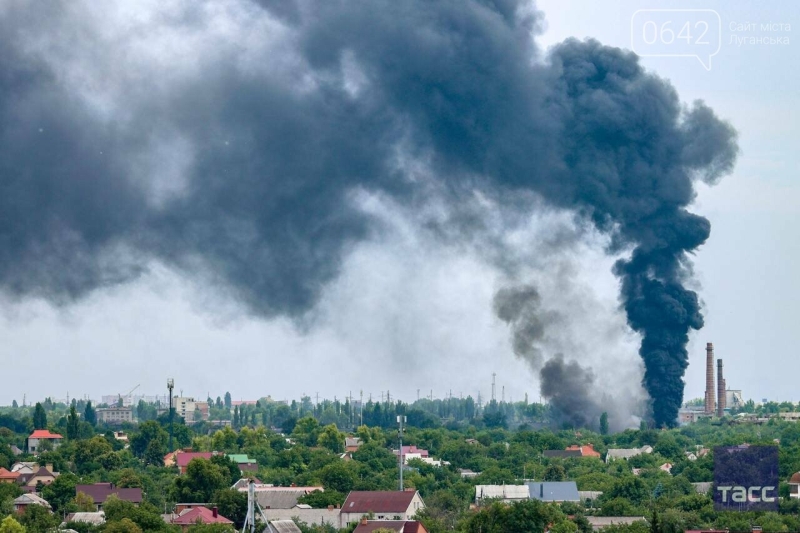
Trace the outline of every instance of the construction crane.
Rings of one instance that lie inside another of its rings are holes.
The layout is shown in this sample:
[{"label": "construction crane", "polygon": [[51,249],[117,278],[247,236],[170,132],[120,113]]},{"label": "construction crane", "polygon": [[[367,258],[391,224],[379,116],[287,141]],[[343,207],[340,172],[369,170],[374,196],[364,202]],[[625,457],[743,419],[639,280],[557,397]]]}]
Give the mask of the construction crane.
[{"label": "construction crane", "polygon": [[136,386],[132,388],[129,392],[124,395],[119,394],[119,402],[123,404],[124,406],[123,398],[129,398],[134,391],[140,387],[140,384],[137,384]]}]

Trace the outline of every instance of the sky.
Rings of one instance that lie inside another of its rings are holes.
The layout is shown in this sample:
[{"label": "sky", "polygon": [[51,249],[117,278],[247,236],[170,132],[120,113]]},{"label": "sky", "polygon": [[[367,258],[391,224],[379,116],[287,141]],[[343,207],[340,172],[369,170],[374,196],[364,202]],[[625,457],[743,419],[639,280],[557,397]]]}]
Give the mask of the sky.
[{"label": "sky", "polygon": [[[0,403],[58,398],[124,393],[138,385],[137,393],[164,394],[167,378],[174,378],[177,392],[201,398],[232,393],[234,399],[290,399],[302,396],[379,398],[388,391],[396,398],[491,395],[492,374],[496,374],[498,400],[539,399],[538,375],[512,351],[508,326],[495,316],[491,302],[509,276],[486,243],[503,243],[502,257],[512,252],[526,281],[534,281],[548,306],[571,318],[558,326],[556,347],[581,353],[594,370],[601,391],[616,393],[642,379],[637,336],[626,324],[612,267],[619,254],[606,254],[607,236],[575,226],[569,214],[537,205],[518,216],[505,209],[504,198],[475,198],[470,213],[486,223],[485,236],[474,240],[442,240],[430,223],[449,214],[450,205],[432,202],[405,204],[396,197],[354,187],[348,199],[380,224],[381,231],[346,243],[337,274],[319,281],[319,300],[303,315],[253,311],[246,288],[233,291],[210,276],[188,276],[186,263],[149,259],[144,270],[124,283],[110,284],[56,304],[34,292],[0,297],[0,352],[5,376]],[[711,238],[695,252],[693,288],[699,292],[706,326],[690,333],[685,398],[703,397],[705,342],[714,342],[717,357],[724,358],[728,387],[743,390],[745,398],[799,401],[794,377],[800,369],[795,347],[800,345],[796,304],[800,290],[797,272],[800,244],[792,223],[800,206],[799,157],[795,148],[799,130],[795,32],[800,26],[800,6],[793,2],[686,2],[686,8],[717,11],[721,27],[719,53],[710,58],[710,71],[694,57],[641,57],[643,67],[674,85],[683,103],[701,99],[738,130],[740,154],[734,171],[713,186],[698,182],[693,211],[711,220]],[[570,37],[595,38],[607,45],[631,49],[632,19],[637,10],[673,8],[672,2],[569,2],[561,0],[536,2],[546,20],[536,43],[544,50]],[[120,95],[136,99],[125,86],[126,79],[101,52],[77,43],[75,53],[51,50],[28,34],[34,54],[63,54],[64,81],[82,89],[100,114],[115,115]],[[157,93],[197,67],[190,60],[171,72],[177,60],[204,41],[202,32],[162,31],[151,39],[134,41],[128,57],[163,63],[151,90]],[[153,177],[151,194],[165,202],[186,190],[184,160],[191,151],[179,138],[168,137],[142,151],[141,173]],[[236,41],[244,68],[258,69],[263,35],[281,33],[267,21],[234,38],[243,18],[229,13],[210,20],[208,43]],[[128,16],[145,25],[156,3],[143,3],[136,13],[117,12],[118,21],[88,20],[88,27],[102,27],[112,41]],[[742,23],[789,25],[778,31],[734,31]],[[735,44],[736,37],[782,37],[779,44]],[[576,235],[567,245],[551,250],[552,235]],[[357,69],[346,81],[357,96],[361,85]],[[105,75],[115,81],[113,90],[98,80]],[[268,68],[292,70],[280,61]],[[680,21],[681,13],[659,14]],[[184,102],[189,109],[204,102]]]}]

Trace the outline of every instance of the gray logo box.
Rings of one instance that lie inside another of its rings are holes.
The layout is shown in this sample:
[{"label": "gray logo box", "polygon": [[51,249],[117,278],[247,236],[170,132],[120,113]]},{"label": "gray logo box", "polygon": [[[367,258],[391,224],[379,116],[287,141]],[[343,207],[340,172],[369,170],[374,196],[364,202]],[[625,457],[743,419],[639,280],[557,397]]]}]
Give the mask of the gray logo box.
[{"label": "gray logo box", "polygon": [[777,446],[752,446],[746,444],[737,446],[714,447],[714,477],[713,498],[715,510],[722,511],[778,511],[779,505],[778,489],[779,485],[779,454]]}]

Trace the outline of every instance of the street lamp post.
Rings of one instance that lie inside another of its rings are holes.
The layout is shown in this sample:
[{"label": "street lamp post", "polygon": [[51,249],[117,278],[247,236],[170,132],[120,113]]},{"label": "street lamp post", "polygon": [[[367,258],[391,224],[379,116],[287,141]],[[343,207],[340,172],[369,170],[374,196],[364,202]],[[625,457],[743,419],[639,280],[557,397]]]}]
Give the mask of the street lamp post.
[{"label": "street lamp post", "polygon": [[403,437],[404,424],[407,420],[406,415],[398,415],[397,420],[399,427],[399,490],[402,491],[404,490],[403,476],[403,469],[404,463],[403,458],[403,454],[402,435]]},{"label": "street lamp post", "polygon": [[173,408],[172,404],[173,400],[173,394],[174,382],[173,378],[168,378],[167,383],[169,394],[169,422],[170,426],[169,435],[169,453],[173,452]]}]

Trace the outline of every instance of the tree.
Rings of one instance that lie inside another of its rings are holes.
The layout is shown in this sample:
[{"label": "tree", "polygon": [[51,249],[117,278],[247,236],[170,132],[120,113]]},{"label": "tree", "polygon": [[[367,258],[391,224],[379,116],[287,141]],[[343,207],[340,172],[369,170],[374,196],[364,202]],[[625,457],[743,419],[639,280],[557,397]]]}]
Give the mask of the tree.
[{"label": "tree", "polygon": [[109,522],[104,529],[104,533],[142,533],[142,529],[134,522],[128,518],[124,518],[119,521]]},{"label": "tree", "polygon": [[600,417],[599,427],[601,435],[607,435],[609,431],[608,418],[608,412],[603,412]]},{"label": "tree", "polygon": [[12,403],[12,407],[13,409],[17,409],[18,408],[18,404],[16,400],[13,400]]},{"label": "tree", "polygon": [[95,409],[91,406],[91,401],[87,401],[86,407],[84,413],[84,420],[93,426],[95,426],[97,422],[96,413]]},{"label": "tree", "polygon": [[154,421],[147,421],[139,424],[139,432],[130,437],[130,447],[132,452],[136,457],[143,458],[148,450],[152,442],[156,443],[155,448],[164,450],[162,457],[166,452],[168,435],[158,422]]},{"label": "tree", "polygon": [[96,509],[95,503],[92,497],[88,495],[83,492],[78,492],[74,499],[74,502],[80,512],[94,512]]},{"label": "tree", "polygon": [[318,445],[328,449],[329,450],[334,453],[340,453],[344,452],[344,446],[345,434],[339,431],[335,424],[329,424],[323,428],[318,437]]},{"label": "tree", "polygon": [[77,439],[79,435],[79,418],[76,410],[75,405],[71,405],[67,421],[67,438],[71,440]]},{"label": "tree", "polygon": [[33,418],[34,429],[45,429],[47,426],[47,416],[43,407],[41,403],[37,402],[34,409]]},{"label": "tree", "polygon": [[7,516],[0,523],[0,533],[26,533],[26,529],[18,522],[11,516]]},{"label": "tree", "polygon": [[185,474],[175,479],[171,490],[173,501],[182,502],[212,502],[212,497],[216,492],[229,487],[229,472],[211,461],[200,458],[190,460]]},{"label": "tree", "polygon": [[229,392],[226,392],[224,398],[224,406],[228,409],[230,409],[232,405],[231,396]]},{"label": "tree", "polygon": [[50,484],[44,487],[41,493],[43,498],[48,501],[56,513],[61,513],[76,495],[75,489],[80,479],[73,473],[63,472]]},{"label": "tree", "polygon": [[43,505],[27,505],[24,511],[20,516],[19,523],[26,528],[27,533],[48,533],[57,526],[60,522],[59,518]]},{"label": "tree", "polygon": [[227,488],[218,491],[213,495],[213,500],[218,508],[219,514],[234,522],[238,528],[242,527],[247,513],[248,498],[246,493]]},{"label": "tree", "polygon": [[543,477],[544,481],[564,481],[566,478],[566,472],[563,466],[556,464],[551,464],[546,469]]}]

